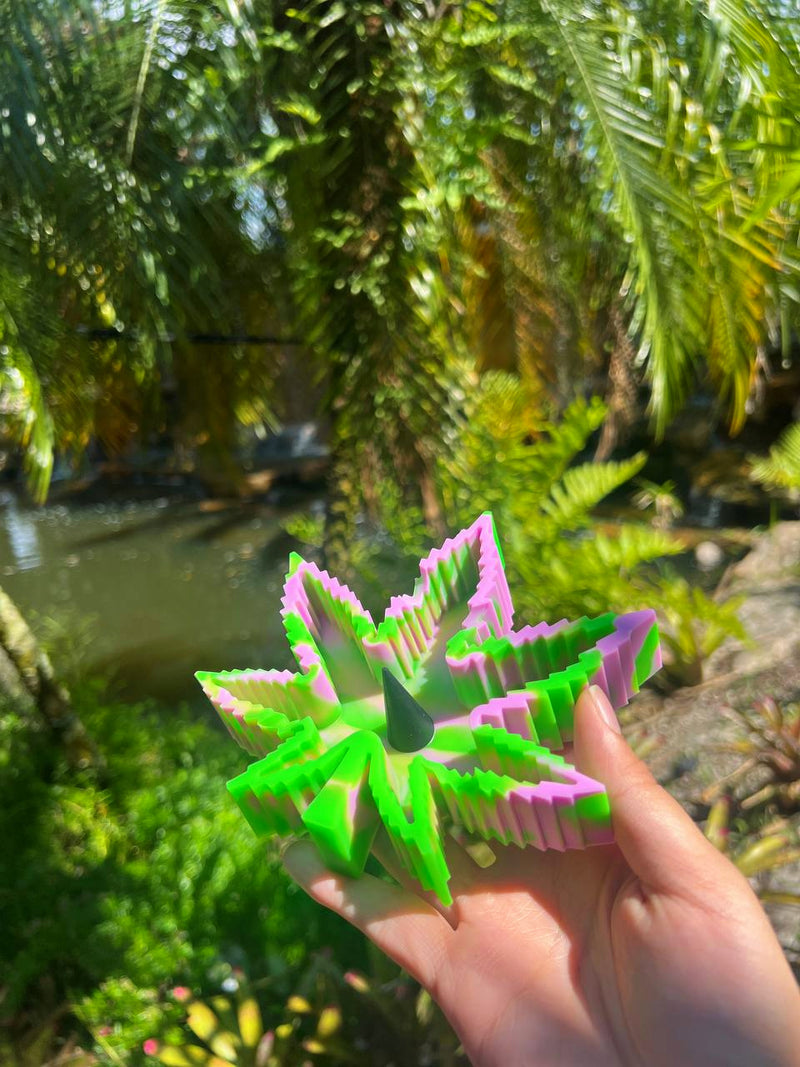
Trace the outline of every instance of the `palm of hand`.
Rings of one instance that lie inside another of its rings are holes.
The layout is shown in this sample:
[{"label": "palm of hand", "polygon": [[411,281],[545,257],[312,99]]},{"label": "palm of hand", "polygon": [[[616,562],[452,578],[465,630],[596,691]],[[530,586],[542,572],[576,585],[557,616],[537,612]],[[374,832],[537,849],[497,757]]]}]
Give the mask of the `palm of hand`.
[{"label": "palm of hand", "polygon": [[[580,853],[541,856],[501,850],[497,865],[476,875],[459,862],[464,880],[456,899],[458,926],[443,959],[426,962],[432,969],[432,991],[466,1041],[472,1062],[483,1065],[546,1064],[661,1064],[670,1065],[755,1063],[744,1051],[737,1021],[748,1005],[738,1003],[729,977],[742,969],[741,948],[731,954],[716,934],[723,917],[696,901],[647,892],[616,846]],[[714,1018],[706,1004],[709,985],[718,987],[724,1000]]]},{"label": "palm of hand", "polygon": [[613,713],[602,696],[589,691],[577,702],[574,764],[606,785],[611,799],[617,845],[561,853],[496,847],[497,863],[482,870],[456,845],[448,851],[454,906],[447,915],[396,866],[392,852],[379,848],[379,857],[401,885],[390,885],[375,878],[347,879],[327,871],[310,843],[294,844],[284,859],[290,874],[317,900],[350,920],[428,989],[450,1019],[475,1067],[612,1067],[637,1064],[652,1067],[798,1067],[800,1063],[800,994],[761,906],[741,874],[706,841],[683,810],[654,780],[614,727]]}]

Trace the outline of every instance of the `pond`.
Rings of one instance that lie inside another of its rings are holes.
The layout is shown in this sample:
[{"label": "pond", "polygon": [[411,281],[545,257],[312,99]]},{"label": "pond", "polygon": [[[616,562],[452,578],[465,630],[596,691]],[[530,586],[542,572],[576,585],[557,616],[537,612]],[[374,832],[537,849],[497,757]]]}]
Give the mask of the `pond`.
[{"label": "pond", "polygon": [[[283,529],[282,522],[294,509],[321,510],[325,503],[319,487],[295,488],[241,503],[181,497],[173,489],[158,497],[150,489],[144,499],[124,499],[117,490],[95,496],[72,495],[42,508],[31,508],[10,490],[0,490],[0,583],[38,630],[44,620],[54,620],[56,634],[73,634],[82,649],[81,672],[111,677],[127,699],[151,696],[169,704],[187,699],[197,708],[206,704],[193,676],[196,670],[294,666],[285,640],[279,614],[284,576],[294,542]],[[685,528],[681,532],[688,552],[671,560],[671,566],[710,592],[729,562],[745,550],[741,538],[715,535],[722,547],[715,565],[698,572],[692,548],[710,532]],[[384,577],[392,573],[391,588],[412,588],[392,561],[382,561]],[[641,518],[619,506],[608,508],[607,519]],[[364,604],[382,613],[384,604],[371,601],[369,589],[355,588]]]},{"label": "pond", "polygon": [[[85,671],[111,676],[129,699],[152,696],[171,703],[186,699],[197,705],[205,701],[193,677],[194,670],[291,665],[279,617],[283,579],[292,543],[280,525],[288,511],[262,502],[227,503],[159,497],[143,500],[55,503],[42,508],[28,507],[8,489],[0,492],[0,583],[32,622],[53,618],[59,628],[83,634]],[[303,507],[321,508],[323,502],[310,494]]]}]

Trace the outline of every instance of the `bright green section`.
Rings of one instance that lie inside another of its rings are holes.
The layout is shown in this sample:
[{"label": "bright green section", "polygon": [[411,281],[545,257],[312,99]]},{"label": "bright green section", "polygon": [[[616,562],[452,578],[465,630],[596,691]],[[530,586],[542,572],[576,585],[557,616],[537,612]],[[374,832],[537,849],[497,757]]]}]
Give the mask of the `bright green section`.
[{"label": "bright green section", "polygon": [[635,661],[635,671],[637,684],[640,686],[655,673],[654,661],[655,655],[659,647],[659,635],[657,626],[655,622],[648,633]]},{"label": "bright green section", "polygon": [[610,825],[611,813],[610,804],[608,795],[604,792],[587,797],[578,798],[575,803],[575,809],[578,820],[597,826],[604,827]]},{"label": "bright green section", "polygon": [[345,874],[356,876],[362,872],[379,824],[379,817],[370,791],[367,787],[370,763],[375,751],[373,746],[364,741],[372,735],[363,732],[352,738],[343,757],[324,785],[301,815],[303,825],[310,832],[328,865]]},{"label": "bright green section", "polygon": [[[279,751],[267,756],[229,783],[229,790],[254,830],[261,835],[309,832],[330,868],[355,877],[362,871],[378,826],[382,823],[402,864],[428,889],[446,903],[450,901],[443,837],[453,804],[466,822],[484,837],[508,840],[485,816],[485,806],[502,802],[516,785],[568,781],[565,761],[542,747],[513,734],[488,726],[477,728],[471,736],[464,727],[443,728],[446,745],[473,751],[483,766],[472,766],[467,774],[419,755],[401,756],[399,771],[408,788],[400,793],[390,768],[399,766],[374,732],[355,732],[318,757],[282,766]],[[578,827],[583,819],[596,826],[607,822],[608,802],[588,798],[558,817],[574,819]]]},{"label": "bright green section", "polygon": [[385,733],[385,720],[382,693],[376,693],[366,698],[345,702],[338,709],[338,720],[355,730],[366,729]]},{"label": "bright green section", "polygon": [[451,725],[438,728],[428,748],[435,751],[468,753],[475,751],[475,744],[472,731],[467,725]]},{"label": "bright green section", "polygon": [[483,512],[483,515],[488,515],[491,521],[493,538],[500,561],[501,566],[505,569],[505,559],[502,546],[494,517],[494,515],[490,512]]}]

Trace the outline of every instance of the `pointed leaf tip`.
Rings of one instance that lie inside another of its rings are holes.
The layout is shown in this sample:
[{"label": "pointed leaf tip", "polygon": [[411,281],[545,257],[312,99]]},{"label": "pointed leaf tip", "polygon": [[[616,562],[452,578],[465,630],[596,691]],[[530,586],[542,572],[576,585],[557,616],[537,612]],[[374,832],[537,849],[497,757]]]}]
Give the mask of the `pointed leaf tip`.
[{"label": "pointed leaf tip", "polygon": [[391,747],[400,752],[414,752],[423,749],[434,737],[435,725],[431,717],[385,666],[382,672],[385,711],[387,726],[387,738]]},{"label": "pointed leaf tip", "polygon": [[298,569],[301,564],[306,561],[298,553],[293,551],[289,555],[289,567],[288,576],[293,575]]}]

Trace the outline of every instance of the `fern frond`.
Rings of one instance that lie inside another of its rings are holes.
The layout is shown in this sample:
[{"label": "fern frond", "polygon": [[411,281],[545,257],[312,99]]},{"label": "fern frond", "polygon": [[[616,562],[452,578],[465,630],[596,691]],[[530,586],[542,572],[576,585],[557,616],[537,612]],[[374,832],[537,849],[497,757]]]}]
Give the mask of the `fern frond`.
[{"label": "fern frond", "polygon": [[750,456],[751,478],[770,487],[779,487],[791,489],[800,489],[800,423],[795,423],[786,430],[772,447],[768,456],[761,458]]},{"label": "fern frond", "polygon": [[589,401],[578,398],[565,409],[557,423],[548,423],[543,426],[543,433],[530,457],[531,467],[540,476],[546,478],[549,484],[554,484],[579,452],[585,448],[592,433],[601,425],[606,413],[606,407],[596,396]]},{"label": "fern frond", "polygon": [[564,527],[572,527],[585,522],[592,508],[612,492],[627,482],[640,471],[646,461],[646,454],[640,453],[630,459],[618,462],[588,463],[567,470],[559,482],[552,487],[550,497],[542,503],[542,511]]},{"label": "fern frond", "polygon": [[663,531],[637,524],[626,524],[620,527],[616,537],[598,531],[594,536],[591,546],[585,542],[578,546],[578,554],[596,554],[607,566],[631,572],[642,563],[647,562],[684,551],[683,545],[676,539]]}]

